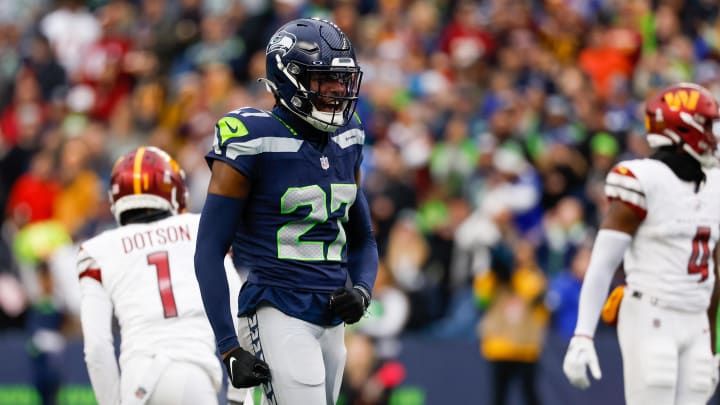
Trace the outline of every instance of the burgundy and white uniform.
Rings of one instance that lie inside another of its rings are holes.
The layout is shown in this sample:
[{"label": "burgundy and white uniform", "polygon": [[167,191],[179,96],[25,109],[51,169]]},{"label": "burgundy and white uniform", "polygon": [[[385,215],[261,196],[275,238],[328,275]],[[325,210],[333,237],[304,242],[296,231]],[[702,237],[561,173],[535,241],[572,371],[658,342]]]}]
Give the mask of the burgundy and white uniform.
[{"label": "burgundy and white uniform", "polygon": [[[615,166],[606,179],[605,194],[612,202],[595,240],[580,294],[576,327],[563,362],[563,371],[571,384],[582,389],[589,387],[588,368],[593,379],[601,379],[602,375],[593,339],[598,320],[614,273],[623,263],[627,283],[617,316],[617,331],[623,359],[626,405],[699,405],[707,403],[718,383],[720,356],[712,354],[709,311],[713,290],[717,288],[714,256],[720,233],[720,183],[718,145],[720,137],[720,104],[709,90],[695,83],[679,82],[649,93],[644,106],[644,118],[648,145],[654,150],[652,158],[624,161]],[[611,299],[608,309],[618,310]],[[635,210],[635,218],[626,208]]]},{"label": "burgundy and white uniform", "polygon": [[[215,404],[221,384],[222,370],[216,351],[214,337],[205,313],[194,271],[193,261],[199,216],[195,214],[179,214],[154,222],[125,225],[103,233],[83,243],[77,261],[82,297],[81,312],[86,361],[94,392],[100,405],[108,405],[138,403]],[[118,320],[121,338],[119,368],[115,357],[112,327],[113,312]],[[232,266],[227,266],[230,289],[239,290],[240,281]]]},{"label": "burgundy and white uniform", "polygon": [[665,163],[653,159],[623,161],[608,174],[605,189],[608,198],[617,199],[631,206],[643,219],[624,255],[623,261],[627,285],[618,318],[618,336],[623,358],[626,400],[628,404],[705,404],[709,396],[713,360],[707,311],[715,281],[713,252],[720,236],[720,169],[705,169],[706,179],[697,190],[695,183],[680,180]]}]

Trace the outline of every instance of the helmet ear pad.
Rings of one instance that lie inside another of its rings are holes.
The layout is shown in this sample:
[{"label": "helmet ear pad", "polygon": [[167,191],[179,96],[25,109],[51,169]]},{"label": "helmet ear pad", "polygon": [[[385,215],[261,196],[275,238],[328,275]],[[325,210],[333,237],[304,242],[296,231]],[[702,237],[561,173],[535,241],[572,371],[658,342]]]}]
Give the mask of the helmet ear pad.
[{"label": "helmet ear pad", "polygon": [[354,112],[357,102],[362,74],[356,60],[354,50],[347,36],[334,24],[326,20],[312,18],[294,20],[284,25],[273,35],[266,48],[266,67],[267,79],[263,79],[268,89],[276,97],[276,102],[320,130],[331,132],[347,124]]}]

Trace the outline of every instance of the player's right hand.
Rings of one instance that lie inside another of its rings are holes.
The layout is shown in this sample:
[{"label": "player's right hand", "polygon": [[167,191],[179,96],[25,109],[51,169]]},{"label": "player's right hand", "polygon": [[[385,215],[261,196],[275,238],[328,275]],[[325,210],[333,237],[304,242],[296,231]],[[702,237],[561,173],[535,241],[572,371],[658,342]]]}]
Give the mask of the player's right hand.
[{"label": "player's right hand", "polygon": [[237,388],[246,388],[256,386],[270,381],[270,369],[266,362],[256,357],[238,346],[223,355],[223,362],[226,368],[232,385]]},{"label": "player's right hand", "polygon": [[594,379],[599,380],[602,376],[592,337],[576,335],[570,341],[563,363],[563,371],[571,384],[582,389],[589,387],[590,381],[586,372],[588,367]]}]

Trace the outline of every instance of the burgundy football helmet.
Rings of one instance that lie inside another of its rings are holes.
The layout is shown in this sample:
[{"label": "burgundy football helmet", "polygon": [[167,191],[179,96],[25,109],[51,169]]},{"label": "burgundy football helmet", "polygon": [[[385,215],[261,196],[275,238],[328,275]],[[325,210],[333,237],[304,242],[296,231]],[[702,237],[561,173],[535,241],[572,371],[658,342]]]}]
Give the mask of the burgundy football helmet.
[{"label": "burgundy football helmet", "polygon": [[121,214],[129,210],[146,208],[170,211],[174,214],[185,212],[188,192],[185,182],[185,173],[171,156],[159,148],[150,146],[142,146],[133,150],[122,157],[115,163],[111,174],[109,196],[111,204],[111,211],[119,224]]},{"label": "burgundy football helmet", "polygon": [[679,83],[659,91],[646,102],[645,119],[648,141],[651,147],[657,147],[669,145],[679,145],[705,167],[717,166],[720,162],[716,156],[717,138],[720,134],[720,107],[714,96],[704,87],[691,83]]}]

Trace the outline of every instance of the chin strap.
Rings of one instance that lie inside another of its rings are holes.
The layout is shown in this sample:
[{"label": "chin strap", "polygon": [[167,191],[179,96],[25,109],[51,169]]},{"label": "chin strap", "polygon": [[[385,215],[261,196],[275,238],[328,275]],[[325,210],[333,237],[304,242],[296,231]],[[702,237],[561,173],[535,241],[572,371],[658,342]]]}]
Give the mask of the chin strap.
[{"label": "chin strap", "polygon": [[271,92],[277,101],[281,100],[279,92],[276,85],[273,82],[266,78],[258,78],[257,81],[265,85],[267,91]]}]

